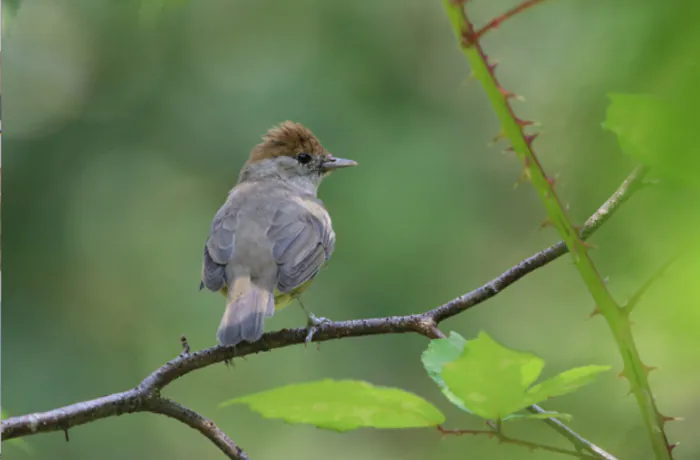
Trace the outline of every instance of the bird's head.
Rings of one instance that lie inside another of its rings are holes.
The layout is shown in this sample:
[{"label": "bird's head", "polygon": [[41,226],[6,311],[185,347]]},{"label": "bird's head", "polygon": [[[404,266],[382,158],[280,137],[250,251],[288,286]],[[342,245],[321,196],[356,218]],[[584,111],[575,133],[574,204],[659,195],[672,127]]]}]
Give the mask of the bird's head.
[{"label": "bird's head", "polygon": [[282,180],[305,189],[312,188],[314,193],[323,178],[334,170],[358,165],[354,161],[335,157],[326,151],[319,141],[309,129],[300,124],[286,121],[272,128],[262,137],[262,142],[255,146],[251,152],[250,157],[241,171],[239,181],[274,179]]}]

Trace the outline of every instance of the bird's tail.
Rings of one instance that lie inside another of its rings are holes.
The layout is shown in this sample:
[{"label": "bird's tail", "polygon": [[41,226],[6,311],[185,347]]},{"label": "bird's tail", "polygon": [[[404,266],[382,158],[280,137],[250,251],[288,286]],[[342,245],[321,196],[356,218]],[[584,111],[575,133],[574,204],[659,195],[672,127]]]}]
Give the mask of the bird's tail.
[{"label": "bird's tail", "polygon": [[228,290],[228,299],[225,311],[217,332],[217,340],[223,345],[234,345],[242,341],[252,342],[260,338],[263,332],[264,318],[274,315],[274,297],[271,291],[263,288],[252,282],[249,276],[237,277]]}]

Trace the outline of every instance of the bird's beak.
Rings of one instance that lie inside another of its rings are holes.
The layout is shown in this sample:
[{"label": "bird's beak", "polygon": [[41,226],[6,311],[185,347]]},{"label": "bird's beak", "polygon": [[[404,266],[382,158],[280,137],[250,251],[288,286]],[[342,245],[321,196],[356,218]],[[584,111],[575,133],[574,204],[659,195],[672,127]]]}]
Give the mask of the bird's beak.
[{"label": "bird's beak", "polygon": [[359,164],[352,160],[333,157],[331,156],[325,160],[322,167],[325,171],[332,171],[338,169],[356,166]]}]

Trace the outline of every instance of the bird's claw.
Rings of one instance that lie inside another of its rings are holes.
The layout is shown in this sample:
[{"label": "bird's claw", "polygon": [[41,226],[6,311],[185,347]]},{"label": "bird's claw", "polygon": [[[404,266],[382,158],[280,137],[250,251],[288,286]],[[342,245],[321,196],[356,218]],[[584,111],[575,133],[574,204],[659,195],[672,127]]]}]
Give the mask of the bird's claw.
[{"label": "bird's claw", "polygon": [[312,341],[313,335],[317,332],[318,328],[324,324],[330,323],[331,321],[330,319],[323,317],[316,317],[313,313],[309,313],[307,322],[308,328],[308,333],[305,339],[305,347]]}]

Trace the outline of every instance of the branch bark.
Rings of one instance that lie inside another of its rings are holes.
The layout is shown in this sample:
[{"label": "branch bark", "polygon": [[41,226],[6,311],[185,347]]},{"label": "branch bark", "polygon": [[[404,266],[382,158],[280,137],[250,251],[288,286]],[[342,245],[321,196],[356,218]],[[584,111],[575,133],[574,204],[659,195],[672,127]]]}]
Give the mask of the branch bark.
[{"label": "branch bark", "polygon": [[[173,381],[189,373],[217,363],[252,354],[304,343],[309,331],[307,327],[281,330],[264,334],[260,340],[252,343],[242,343],[235,347],[217,346],[190,353],[185,352],[157,369],[133,389],[43,412],[11,417],[2,422],[2,441],[25,436],[56,431],[66,431],[73,427],[105,418],[136,412],[148,412],[165,415],[180,421],[197,430],[209,439],[230,459],[245,460],[250,459],[235,443],[212,422],[195,412],[160,395],[161,390]],[[311,341],[318,342],[344,338],[383,334],[416,333],[431,338],[443,336],[436,326],[441,322],[463,312],[489,299],[528,274],[560,257],[567,252],[567,247],[562,241],[521,262],[482,286],[445,304],[419,314],[328,322],[317,326]],[[580,232],[581,239],[588,238],[607,221],[624,202],[641,187],[648,168],[642,166],[635,168],[614,194],[590,217]],[[596,447],[567,428],[569,435],[574,434],[581,446]]]}]

